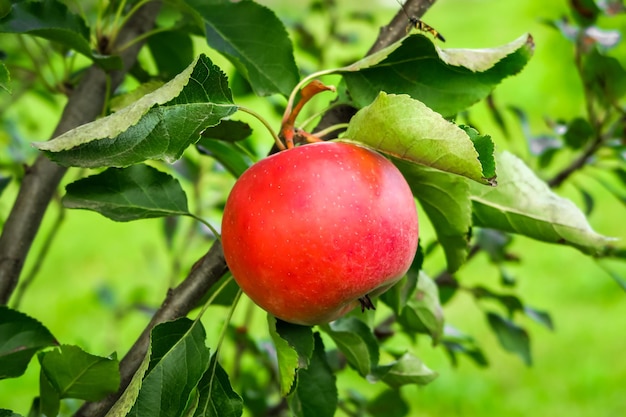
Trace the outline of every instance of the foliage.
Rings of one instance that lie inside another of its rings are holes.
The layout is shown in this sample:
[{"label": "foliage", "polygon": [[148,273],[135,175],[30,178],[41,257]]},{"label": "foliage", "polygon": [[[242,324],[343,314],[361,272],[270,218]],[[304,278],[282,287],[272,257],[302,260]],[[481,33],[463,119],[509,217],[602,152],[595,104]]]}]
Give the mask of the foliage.
[{"label": "foliage", "polygon": [[[491,300],[484,317],[503,348],[518,355],[527,366],[532,364],[531,336],[520,320],[522,314],[552,330],[550,314],[527,306],[511,289],[504,292],[483,286],[467,287],[454,274],[479,252],[485,252],[500,271],[517,258],[508,251],[514,233],[553,244],[568,245],[599,261],[626,258],[622,243],[593,231],[586,215],[596,209],[590,192],[576,184],[587,204],[586,213],[554,191],[579,171],[593,177],[622,201],[626,201],[625,70],[609,52],[619,44],[619,34],[595,26],[600,13],[615,14],[624,12],[608,1],[604,10],[592,2],[571,2],[574,21],[547,22],[570,40],[586,101],[585,113],[566,120],[548,120],[555,133],[550,137],[525,137],[530,153],[525,158],[497,149],[491,136],[473,127],[466,110],[481,99],[493,103],[492,92],[504,79],[521,72],[533,55],[533,38],[528,33],[498,47],[477,50],[440,48],[426,33],[412,33],[351,64],[322,69],[301,78],[288,30],[272,10],[252,1],[173,1],[163,7],[155,29],[129,40],[120,35],[131,16],[144,12],[143,2],[124,1],[76,11],[60,0],[0,2],[0,33],[21,45],[8,48],[6,62],[0,63],[0,95],[23,89],[45,89],[47,94],[83,95],[90,100],[88,90],[78,88],[86,66],[95,65],[110,76],[123,68],[122,53],[143,40],[153,59],[142,57],[125,74],[127,85],[137,84],[135,92],[107,89],[102,117],[35,145],[43,155],[81,177],[64,185],[63,208],[92,210],[118,222],[163,217],[168,242],[182,232],[175,224],[184,215],[211,229],[208,251],[175,290],[176,312],[168,311],[173,298],[166,298],[126,362],[87,353],[77,346],[61,344],[43,324],[14,308],[0,307],[0,379],[20,377],[35,354],[40,366],[40,388],[29,415],[57,415],[65,398],[86,401],[77,416],[99,401],[111,415],[200,416],[278,415],[289,412],[299,416],[333,416],[338,407],[354,415],[408,415],[400,387],[433,383],[438,375],[414,353],[417,340],[427,340],[450,356],[453,365],[461,354],[482,367],[489,363],[477,340],[444,322],[444,309],[458,291],[470,294],[479,304]],[[231,319],[241,294],[225,268],[217,230],[203,214],[190,209],[185,184],[197,189],[206,166],[214,176],[236,178],[259,158],[261,145],[240,115],[252,115],[266,126],[278,150],[290,142],[303,143],[335,131],[338,140],[370,147],[389,157],[401,170],[436,234],[435,241],[422,241],[409,274],[379,299],[377,312],[354,312],[334,322],[314,327],[297,326],[267,316],[267,328],[260,337],[246,322],[237,327]],[[336,97],[325,113],[332,114],[339,105],[352,107],[353,117],[325,127],[323,117],[314,133],[294,126],[303,105],[319,93],[334,90],[318,80],[339,80]],[[336,377],[350,369],[366,380],[389,386],[379,398],[364,400],[340,397]],[[284,113],[278,134],[267,119],[274,117],[243,105],[252,96],[278,104]],[[23,53],[45,46],[53,48],[45,63],[33,57],[26,65],[38,75],[31,84],[20,78]],[[225,323],[211,321],[219,335],[216,346],[207,348],[204,314],[226,310]],[[422,265],[435,257],[441,246],[447,267],[436,277],[428,276]],[[22,181],[37,170],[20,171],[22,160],[14,155],[5,171]],[[185,286],[204,281],[207,291],[189,296]],[[490,108],[502,131],[509,130],[497,105]],[[60,61],[64,74],[51,83],[47,74]],[[523,131],[529,132],[526,113],[514,108]],[[252,358],[260,369],[241,369],[244,358]],[[193,46],[202,38],[208,52],[196,54]],[[609,274],[625,289],[625,280],[611,269]],[[233,348],[235,359],[223,360],[222,351]],[[1,177],[0,192],[16,178]],[[516,283],[503,272],[504,286],[513,287]],[[218,60],[233,69],[230,80]],[[401,350],[392,347],[400,340],[409,340]],[[324,50],[320,45],[310,44],[308,52]],[[201,305],[195,320],[186,317]],[[7,299],[15,287],[4,285]],[[0,272],[0,281],[13,279]]]}]

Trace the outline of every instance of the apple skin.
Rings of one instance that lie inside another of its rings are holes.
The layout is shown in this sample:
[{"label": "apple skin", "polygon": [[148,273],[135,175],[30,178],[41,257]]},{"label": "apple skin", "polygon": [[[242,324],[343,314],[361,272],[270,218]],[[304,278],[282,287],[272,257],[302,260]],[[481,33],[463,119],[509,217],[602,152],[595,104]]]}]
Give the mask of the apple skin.
[{"label": "apple skin", "polygon": [[321,142],[297,147],[277,153],[254,164],[236,182],[226,202],[222,224],[222,242],[226,262],[236,282],[255,303],[278,318],[295,324],[312,325],[333,321],[359,305],[359,299],[380,294],[404,276],[411,264],[417,248],[418,236],[418,218],[415,202],[406,180],[392,163],[376,152],[354,144],[335,142]]}]

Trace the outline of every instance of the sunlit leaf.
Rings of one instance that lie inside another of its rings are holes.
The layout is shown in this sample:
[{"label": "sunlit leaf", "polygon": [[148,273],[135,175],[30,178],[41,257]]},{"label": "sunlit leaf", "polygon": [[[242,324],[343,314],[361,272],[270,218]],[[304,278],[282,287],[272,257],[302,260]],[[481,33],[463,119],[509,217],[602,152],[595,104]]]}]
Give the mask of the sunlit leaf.
[{"label": "sunlit leaf", "polygon": [[299,366],[299,355],[295,348],[289,344],[287,340],[283,339],[276,329],[276,324],[278,319],[268,313],[268,321],[269,331],[275,346],[276,350],[278,365],[281,395],[285,396],[289,394],[295,386],[296,372]]},{"label": "sunlit leaf", "polygon": [[7,14],[0,18],[0,32],[27,34],[44,38],[59,43],[92,59],[99,65],[108,70],[122,68],[122,60],[116,56],[105,56],[95,53],[92,49],[89,41],[90,31],[82,17],[71,12],[65,4],[56,0],[44,0],[42,1],[21,1],[13,2],[11,9]]},{"label": "sunlit leaf", "polygon": [[406,332],[417,332],[429,334],[432,338],[434,346],[438,343],[443,333],[443,328],[444,320],[442,307],[440,303],[438,288],[435,282],[423,272],[420,272],[418,279],[416,288],[412,298],[410,298],[398,317],[398,321]]},{"label": "sunlit leaf", "polygon": [[52,346],[57,344],[56,340],[49,330],[38,321],[20,312],[11,309],[5,306],[0,306],[0,379],[18,377],[24,373],[33,355],[39,350],[46,347]]},{"label": "sunlit leaf", "polygon": [[532,361],[530,349],[530,339],[526,330],[520,327],[513,322],[504,318],[497,314],[491,312],[487,312],[487,316],[488,322],[493,331],[496,335],[502,347],[508,351],[517,354],[524,362],[528,366],[532,365]]},{"label": "sunlit leaf", "polygon": [[468,181],[460,176],[394,159],[393,161],[398,167],[407,181],[414,195],[418,200],[433,226],[437,235],[437,239],[442,246],[446,256],[447,266],[448,271],[455,272],[465,261],[469,247],[468,243],[469,235],[472,224],[472,206],[470,198]]},{"label": "sunlit leaf", "polygon": [[523,235],[546,242],[567,244],[589,254],[601,254],[605,245],[614,239],[600,235],[593,231],[585,216],[571,201],[557,195],[529,168],[518,158],[509,152],[504,152],[498,156],[498,186],[494,188],[484,187],[470,183],[471,198],[473,203],[474,226],[492,228]]},{"label": "sunlit leaf", "polygon": [[[381,92],[373,103],[357,112],[351,120],[342,140],[350,140],[362,143],[379,151],[400,159],[467,177],[483,184],[491,184],[493,179],[484,177],[482,163],[472,141],[465,131],[433,111],[420,102],[405,95],[394,95]],[[488,162],[490,166],[494,162]]]},{"label": "sunlit leaf", "polygon": [[148,368],[150,361],[150,355],[146,354],[138,369],[133,376],[128,386],[121,396],[111,408],[105,417],[122,417],[127,415],[134,405],[142,385],[144,375]]},{"label": "sunlit leaf", "polygon": [[519,72],[531,57],[534,45],[531,35],[525,35],[506,45],[489,49],[439,49],[426,37],[419,33],[400,40],[400,45],[390,46],[374,56],[342,69],[344,78],[353,99],[360,108],[372,102],[381,90],[390,93],[405,93],[416,99],[420,100],[435,111],[447,117],[455,114],[487,96],[503,79]]},{"label": "sunlit leaf", "polygon": [[332,322],[328,325],[324,325],[319,327],[330,336],[338,348],[346,357],[349,364],[363,376],[368,375],[373,368],[378,364],[379,356],[379,346],[370,328],[363,322],[354,317],[344,317]]},{"label": "sunlit leaf", "polygon": [[186,318],[182,318],[175,321],[159,324],[151,332],[150,362],[140,390],[135,403],[128,414],[129,417],[155,416],[168,417],[180,416],[185,411],[192,394],[208,367],[210,359],[209,349],[205,345],[206,333],[200,322],[194,322]]},{"label": "sunlit leaf", "polygon": [[125,168],[110,168],[101,173],[82,179],[70,184],[66,188],[67,192],[63,199],[64,206],[68,208],[93,210],[115,221],[128,221],[149,218],[188,214],[187,201],[185,193],[176,179],[147,165],[140,164]]},{"label": "sunlit leaf", "polygon": [[216,359],[216,355],[213,354],[208,369],[198,384],[199,398],[198,404],[193,417],[238,417],[242,415],[243,409],[243,403],[242,399],[232,388],[228,375]]},{"label": "sunlit leaf", "polygon": [[387,365],[378,366],[368,378],[370,381],[382,381],[393,388],[398,388],[404,385],[410,384],[425,385],[433,381],[439,375],[431,370],[417,357],[410,353],[406,353],[397,360]]},{"label": "sunlit leaf", "polygon": [[297,417],[333,417],[336,411],[338,400],[338,396],[336,384],[336,378],[327,362],[324,347],[321,336],[316,332],[314,335],[314,351],[309,366],[305,369],[298,370],[298,385],[295,391],[288,399],[291,412]]},{"label": "sunlit leaf", "polygon": [[91,401],[97,401],[116,391],[120,385],[119,363],[116,358],[94,356],[85,352],[76,346],[63,345],[58,348],[38,354],[38,358],[45,376],[60,398],[73,398]]},{"label": "sunlit leaf", "polygon": [[299,75],[293,55],[293,48],[283,24],[271,10],[257,3],[250,1],[233,2],[223,1],[186,0],[202,17],[207,41],[210,46],[224,55],[250,83],[256,94],[263,96],[277,93],[288,96],[298,81]]},{"label": "sunlit leaf", "polygon": [[199,140],[201,132],[208,127],[218,124],[221,119],[235,112],[237,108],[233,103],[225,75],[206,56],[201,55],[184,71],[163,86],[139,99],[133,104],[111,115],[73,129],[51,141],[35,143],[35,146],[44,151],[53,160],[63,165],[89,167],[112,166],[126,166],[152,159],[162,159],[171,163],[179,158],[185,149]]}]

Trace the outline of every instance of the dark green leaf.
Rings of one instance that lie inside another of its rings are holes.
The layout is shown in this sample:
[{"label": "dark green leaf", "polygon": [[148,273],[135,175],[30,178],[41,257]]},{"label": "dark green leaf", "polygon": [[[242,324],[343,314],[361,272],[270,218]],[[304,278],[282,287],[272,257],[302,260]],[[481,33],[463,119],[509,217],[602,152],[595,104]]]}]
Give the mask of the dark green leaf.
[{"label": "dark green leaf", "polygon": [[0,176],[0,197],[5,189],[10,183],[12,179],[12,177],[10,177]]},{"label": "dark green leaf", "polygon": [[229,116],[236,111],[225,75],[205,55],[201,55],[184,71],[166,84],[132,104],[111,115],[73,129],[51,141],[35,143],[35,146],[44,151],[53,160],[63,165],[89,167],[114,166],[126,166],[142,162],[148,159],[162,159],[168,162],[173,162],[180,157],[185,149],[199,140],[201,132],[208,127],[218,124],[222,118]]},{"label": "dark green leaf", "polygon": [[272,337],[276,351],[278,366],[281,395],[286,396],[291,393],[296,386],[296,371],[299,367],[299,356],[297,350],[289,344],[289,342],[281,337],[276,328],[278,319],[268,313],[267,317],[270,336]]},{"label": "dark green leaf", "polygon": [[469,235],[472,224],[472,206],[470,198],[468,181],[463,177],[394,159],[393,161],[401,171],[408,183],[414,195],[419,201],[424,211],[429,218],[436,232],[438,241],[443,247],[446,257],[448,271],[455,272],[465,261],[469,249],[468,244]]},{"label": "dark green leaf", "polygon": [[534,45],[531,35],[525,35],[506,45],[491,49],[470,50],[466,49],[439,49],[425,36],[418,34],[407,37],[376,55],[367,58],[341,70],[351,95],[358,106],[362,107],[372,102],[381,90],[390,93],[405,93],[423,102],[435,111],[447,117],[452,116],[487,96],[503,79],[519,72],[531,57]]},{"label": "dark green leaf", "polygon": [[15,413],[10,410],[4,409],[0,409],[0,417],[23,417],[20,415]]},{"label": "dark green leaf", "polygon": [[398,321],[407,333],[416,332],[429,334],[432,338],[434,346],[438,343],[442,335],[444,322],[443,311],[440,302],[438,288],[435,282],[429,277],[425,273],[421,272],[418,278],[416,290],[412,298],[410,298],[398,317]]},{"label": "dark green leaf", "polygon": [[159,324],[151,332],[150,362],[134,406],[128,414],[129,417],[142,416],[167,417],[181,416],[186,409],[189,401],[198,383],[208,368],[210,357],[209,350],[205,345],[206,333],[200,322],[194,322],[186,318],[182,318],[175,321]]},{"label": "dark green leaf", "polygon": [[368,379],[372,381],[380,380],[384,382],[392,388],[398,388],[404,385],[410,384],[425,385],[433,381],[439,375],[431,370],[418,358],[410,353],[406,353],[397,360],[387,365],[377,366]]},{"label": "dark green leaf", "polygon": [[60,394],[56,388],[54,387],[42,368],[39,375],[39,400],[33,403],[33,408],[30,414],[36,411],[36,415],[57,416],[60,409],[61,399]]},{"label": "dark green leaf", "polygon": [[539,240],[570,245],[588,254],[598,254],[604,250],[604,246],[614,240],[598,234],[592,230],[585,216],[571,201],[557,195],[520,159],[507,151],[498,156],[499,185],[494,188],[483,187],[470,182],[470,192],[473,203],[474,225],[520,234]]},{"label": "dark green leaf", "polygon": [[202,17],[208,44],[223,54],[249,81],[257,95],[269,95],[277,93],[288,96],[298,81],[299,75],[293,55],[292,45],[283,24],[270,9],[251,1],[232,2],[222,1],[207,2],[203,0],[186,0]]},{"label": "dark green leaf", "polygon": [[89,42],[90,31],[83,19],[70,11],[66,5],[56,0],[44,0],[42,1],[23,1],[13,2],[10,12],[0,19],[0,32],[27,34],[44,38],[59,43],[92,59],[105,69],[121,69],[123,63],[119,57],[108,57],[97,54],[93,51]]},{"label": "dark green leaf", "polygon": [[621,64],[616,58],[603,55],[594,48],[588,55],[583,65],[583,79],[597,99],[607,107],[611,106],[626,94],[626,71]]},{"label": "dark green leaf", "polygon": [[380,299],[392,309],[397,316],[398,316],[411,297],[415,294],[415,290],[417,283],[417,278],[418,274],[406,273],[408,274],[381,295]]},{"label": "dark green leaf", "polygon": [[4,64],[0,62],[0,88],[4,89],[6,92],[11,93],[11,88],[10,90],[9,84],[11,80],[10,78],[10,74],[8,70]]},{"label": "dark green leaf", "polygon": [[487,312],[487,318],[490,326],[496,335],[502,347],[508,351],[517,354],[524,362],[528,366],[532,365],[532,361],[530,349],[530,339],[526,330],[520,327],[511,321],[504,318],[497,314],[491,312]]},{"label": "dark green leaf", "polygon": [[518,297],[508,294],[499,294],[492,291],[482,286],[476,286],[470,290],[477,299],[485,298],[494,300],[500,303],[506,308],[508,315],[512,318],[513,314],[517,311],[524,311],[524,307],[522,303]]},{"label": "dark green leaf", "polygon": [[591,138],[594,132],[592,127],[587,120],[579,117],[574,119],[568,124],[567,129],[564,135],[564,138],[566,145],[573,149],[579,149],[586,145]]},{"label": "dark green leaf", "polygon": [[46,347],[56,345],[57,341],[47,329],[38,321],[20,312],[11,309],[5,306],[0,306],[0,380],[7,378],[18,377],[24,373],[33,355],[39,350]]},{"label": "dark green leaf", "polygon": [[312,330],[311,326],[305,326],[289,323],[279,319],[276,319],[276,332],[294,348],[299,356],[300,362],[300,367],[306,368],[308,365],[314,349],[314,342]]},{"label": "dark green leaf", "polygon": [[367,403],[366,409],[369,414],[374,417],[403,417],[409,414],[410,408],[398,390],[393,390],[389,389],[384,391],[376,397]]},{"label": "dark green leaf", "polygon": [[77,346],[63,345],[56,349],[39,353],[38,357],[43,373],[60,398],[75,398],[90,401],[97,401],[116,391],[120,385],[119,363],[117,359],[108,357],[100,357],[86,353]]},{"label": "dark green leaf", "polygon": [[99,174],[82,179],[70,184],[66,188],[66,194],[63,199],[64,206],[69,208],[93,210],[115,221],[128,221],[149,218],[188,214],[186,195],[176,179],[147,165],[140,164],[125,168],[110,168]]},{"label": "dark green leaf", "polygon": [[[10,13],[11,9],[12,0],[0,0],[0,19],[4,18],[6,15]],[[1,411],[7,411],[5,410],[0,410]]]},{"label": "dark green leaf", "polygon": [[488,362],[482,351],[475,341],[474,338],[449,325],[446,325],[444,331],[444,335],[442,343],[451,360],[453,366],[458,366],[457,354],[462,354],[466,355],[479,366],[484,367],[488,366]]},{"label": "dark green leaf", "polygon": [[218,125],[206,129],[201,134],[203,138],[214,139],[229,142],[234,142],[244,140],[252,134],[252,130],[248,124],[242,121],[226,119],[221,121]]},{"label": "dark green leaf", "polygon": [[525,306],[524,311],[526,315],[538,323],[543,325],[550,330],[554,331],[554,325],[551,317],[549,313],[545,311],[541,311],[527,306]]},{"label": "dark green leaf", "polygon": [[508,257],[507,249],[512,241],[512,237],[508,234],[498,230],[481,228],[477,228],[477,232],[475,234],[476,242],[480,247],[483,250],[489,255],[490,261],[496,264],[503,263]]},{"label": "dark green leaf", "polygon": [[321,337],[317,331],[314,335],[314,344],[315,348],[309,366],[305,369],[298,370],[298,385],[295,391],[288,399],[289,405],[292,412],[296,417],[333,417],[337,408],[338,398],[336,383],[336,379],[326,360],[323,342]]},{"label": "dark green leaf", "polygon": [[172,30],[153,34],[148,38],[147,43],[162,79],[168,80],[184,70],[194,59],[194,52],[192,40],[188,32],[180,30]]},{"label": "dark green leaf", "polygon": [[[207,303],[210,298],[215,297],[211,303],[211,305],[231,306],[232,305],[240,290],[240,288],[229,272],[228,272],[217,281],[202,298],[197,304],[198,308]],[[228,281],[223,288],[225,281]],[[220,292],[215,295],[218,290]]]},{"label": "dark green leaf", "polygon": [[479,159],[479,155],[467,133],[427,107],[422,103],[406,95],[394,95],[381,92],[373,103],[357,112],[352,118],[343,138],[361,143],[399,159],[464,176],[484,184],[493,182],[483,176],[483,168]]},{"label": "dark green leaf", "polygon": [[367,376],[378,363],[379,357],[379,348],[378,343],[371,330],[365,323],[354,317],[344,317],[332,322],[328,325],[319,326],[320,328],[330,336],[338,348],[346,357],[349,364],[363,376]]},{"label": "dark green leaf", "polygon": [[252,165],[252,161],[239,149],[233,144],[211,139],[203,138],[196,144],[197,148],[200,153],[214,158],[218,162],[237,179],[240,175]]},{"label": "dark green leaf", "polygon": [[479,156],[478,157],[481,163],[484,178],[491,179],[496,179],[496,167],[494,154],[495,146],[489,135],[480,135],[477,130],[469,126],[465,126],[461,125],[460,128],[464,130],[472,141]]},{"label": "dark green leaf", "polygon": [[198,405],[193,417],[238,417],[242,415],[243,409],[243,403],[242,399],[232,388],[228,375],[216,359],[215,353],[211,359],[208,369],[198,384],[199,398]]}]

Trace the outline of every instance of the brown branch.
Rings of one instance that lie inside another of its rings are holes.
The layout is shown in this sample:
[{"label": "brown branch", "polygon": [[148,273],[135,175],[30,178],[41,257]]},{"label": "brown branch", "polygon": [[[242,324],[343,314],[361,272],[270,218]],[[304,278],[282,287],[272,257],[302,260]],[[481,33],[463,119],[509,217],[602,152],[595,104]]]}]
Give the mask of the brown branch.
[{"label": "brown branch", "polygon": [[[27,256],[41,223],[43,217],[53,195],[67,168],[57,165],[42,155],[26,171],[17,198],[5,223],[0,238],[0,304],[6,304],[17,285]],[[53,138],[71,129],[94,120],[102,111],[107,90],[106,74],[99,67],[93,66],[88,69],[75,90],[71,94],[58,125],[53,134]],[[160,2],[149,2],[134,15],[120,33],[119,44],[123,44],[152,28],[160,7]],[[116,88],[121,82],[126,72],[134,64],[138,52],[143,44],[139,43],[120,53],[125,69],[111,73],[111,88]]]},{"label": "brown branch", "polygon": [[572,174],[586,166],[589,160],[603,145],[603,141],[601,137],[598,137],[581,155],[551,179],[547,181],[548,185],[552,188],[557,188],[571,176]]}]

